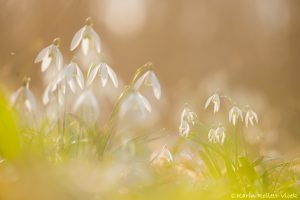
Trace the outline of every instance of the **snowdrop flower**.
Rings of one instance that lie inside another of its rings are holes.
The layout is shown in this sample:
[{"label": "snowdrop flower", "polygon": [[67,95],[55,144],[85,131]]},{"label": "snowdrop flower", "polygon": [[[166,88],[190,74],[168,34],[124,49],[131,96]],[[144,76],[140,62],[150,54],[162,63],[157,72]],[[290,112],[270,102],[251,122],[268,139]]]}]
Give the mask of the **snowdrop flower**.
[{"label": "snowdrop flower", "polygon": [[45,90],[43,94],[43,98],[42,100],[45,105],[49,103],[51,99],[57,96],[59,105],[63,105],[64,103],[64,97],[66,89],[66,85],[64,81],[63,83],[61,78],[60,80],[59,77],[57,77],[49,83]]},{"label": "snowdrop flower", "polygon": [[243,116],[242,112],[238,107],[234,106],[230,109],[229,114],[229,122],[233,124],[235,126],[237,122],[238,118],[240,118],[243,122]]},{"label": "snowdrop flower", "polygon": [[181,122],[179,128],[179,134],[184,137],[187,137],[189,135],[190,131],[190,122],[193,126],[194,125],[196,121],[196,117],[197,117],[195,113],[191,111],[189,107],[186,104],[185,107],[182,112],[181,115]]},{"label": "snowdrop flower", "polygon": [[99,108],[96,96],[94,94],[91,90],[85,90],[84,92],[80,94],[80,95],[76,100],[72,109],[74,113],[80,113],[81,117],[87,122],[96,122],[99,115]]},{"label": "snowdrop flower", "polygon": [[246,113],[245,120],[245,124],[247,128],[250,121],[250,123],[253,127],[254,126],[254,122],[258,123],[258,117],[256,113],[252,110],[248,109],[248,111]]},{"label": "snowdrop flower", "polygon": [[101,83],[103,87],[104,87],[107,83],[110,78],[112,82],[115,87],[118,87],[118,81],[117,76],[116,74],[108,64],[104,62],[101,63],[97,65],[91,65],[90,69],[89,69],[87,81],[87,85],[91,85],[91,84],[95,78],[97,74],[99,75],[101,79]]},{"label": "snowdrop flower", "polygon": [[223,127],[219,127],[215,129],[210,129],[208,134],[208,138],[209,142],[216,143],[218,143],[223,144],[225,140],[226,135],[225,134],[225,128]]},{"label": "snowdrop flower", "polygon": [[134,87],[135,90],[139,90],[143,83],[147,86],[151,86],[155,97],[157,98],[155,99],[160,99],[161,93],[161,89],[159,81],[157,77],[153,71],[151,70],[148,71],[138,78],[139,79],[135,82]]},{"label": "snowdrop flower", "polygon": [[152,155],[150,161],[152,164],[161,166],[167,162],[168,163],[172,162],[173,161],[173,157],[171,153],[168,149],[166,145],[164,145],[162,149],[159,152]]},{"label": "snowdrop flower", "polygon": [[192,111],[191,110],[186,103],[184,110],[183,108],[183,110],[181,114],[181,121],[185,121],[184,120],[188,122],[188,123],[192,123],[194,125],[196,122],[197,115]]},{"label": "snowdrop flower", "polygon": [[87,18],[86,21],[86,25],[83,27],[78,31],[76,33],[73,38],[71,42],[70,50],[72,51],[77,48],[80,43],[81,43],[81,49],[84,55],[87,55],[91,48],[93,47],[96,49],[97,53],[100,53],[101,49],[100,44],[100,38],[98,34],[95,31],[92,26],[93,26],[92,20],[91,18]]},{"label": "snowdrop flower", "polygon": [[42,62],[41,66],[41,70],[42,72],[46,71],[49,67],[51,65],[55,66],[58,69],[56,70],[60,70],[62,68],[63,64],[63,58],[62,54],[59,49],[60,40],[61,39],[58,38],[54,39],[53,43],[40,51],[35,60],[34,63]]},{"label": "snowdrop flower", "polygon": [[216,93],[214,94],[208,98],[205,104],[205,107],[203,108],[207,109],[210,104],[213,103],[214,109],[214,113],[218,112],[220,108],[220,98],[218,94]]},{"label": "snowdrop flower", "polygon": [[188,136],[190,132],[190,127],[189,123],[185,120],[182,120],[179,127],[179,134],[184,137],[188,137]]},{"label": "snowdrop flower", "polygon": [[65,78],[65,80],[68,84],[72,91],[75,92],[76,88],[76,83],[75,83],[76,81],[78,85],[82,90],[84,86],[84,79],[83,74],[81,70],[77,64],[77,63],[71,61],[63,70],[63,73],[60,75],[64,76],[60,78]]},{"label": "snowdrop flower", "polygon": [[84,81],[83,74],[79,67],[76,63],[71,61],[66,67],[59,71],[59,72],[55,78],[49,83],[44,92],[43,98],[43,102],[44,104],[48,104],[48,103],[53,96],[57,95],[58,101],[60,105],[63,105],[65,97],[66,92],[68,88],[74,93],[77,88],[77,84],[82,90],[84,86]]},{"label": "snowdrop flower", "polygon": [[11,102],[13,106],[15,106],[20,103],[21,104],[25,103],[25,106],[29,112],[34,112],[36,109],[36,100],[33,94],[29,88],[29,83],[31,79],[29,78],[25,78],[23,82],[23,86],[16,91],[11,97]]},{"label": "snowdrop flower", "polygon": [[119,114],[122,118],[130,109],[138,110],[141,112],[143,117],[149,112],[151,112],[151,106],[149,102],[141,93],[134,91],[135,92],[131,92],[128,96],[126,96],[121,105]]}]

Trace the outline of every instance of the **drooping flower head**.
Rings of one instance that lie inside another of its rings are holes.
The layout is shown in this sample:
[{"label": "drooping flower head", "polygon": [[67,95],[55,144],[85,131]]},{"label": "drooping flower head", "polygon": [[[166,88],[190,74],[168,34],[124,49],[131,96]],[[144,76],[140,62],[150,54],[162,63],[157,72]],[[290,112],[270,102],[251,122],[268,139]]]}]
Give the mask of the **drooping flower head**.
[{"label": "drooping flower head", "polygon": [[182,120],[179,127],[179,135],[183,136],[184,137],[188,137],[189,134],[191,129],[190,126],[190,125],[186,120]]},{"label": "drooping flower head", "polygon": [[99,63],[101,64],[95,65],[92,64],[89,69],[87,80],[87,84],[88,86],[91,85],[97,75],[99,75],[100,79],[101,79],[101,83],[103,87],[106,86],[107,83],[109,79],[112,81],[113,84],[117,89],[118,85],[118,81],[116,73],[113,70],[107,63],[103,62]]},{"label": "drooping flower head", "polygon": [[60,40],[61,39],[58,38],[54,39],[52,44],[46,47],[40,51],[35,60],[34,63],[37,63],[42,62],[41,66],[41,70],[42,72],[46,71],[49,67],[49,66],[53,66],[56,67],[57,70],[60,70],[62,68],[63,64],[63,57],[61,51],[59,50]]},{"label": "drooping flower head", "polygon": [[254,110],[248,109],[246,113],[245,120],[245,124],[247,128],[250,121],[251,126],[252,125],[253,127],[255,122],[258,123],[258,118],[257,114],[253,111]]},{"label": "drooping flower head", "polygon": [[144,83],[145,86],[149,86],[152,87],[153,92],[156,99],[160,99],[161,95],[161,89],[159,81],[157,77],[153,71],[151,70],[148,71],[143,74],[143,75],[138,78],[134,85],[134,89],[137,90],[139,90]]},{"label": "drooping flower head", "polygon": [[119,114],[121,118],[122,117],[129,111],[132,110],[139,110],[142,115],[143,118],[147,113],[151,112],[151,106],[148,100],[140,93],[136,91],[134,91],[132,92],[126,96],[121,105]]},{"label": "drooping flower head", "polygon": [[185,106],[181,114],[181,121],[185,120],[190,123],[194,125],[196,122],[197,117],[196,113],[195,113],[189,108],[188,104],[185,104]]},{"label": "drooping flower head", "polygon": [[68,88],[74,93],[76,90],[78,85],[82,90],[84,86],[84,80],[83,75],[80,69],[76,63],[74,62],[70,62],[66,67],[61,70],[53,80],[49,83],[44,92],[43,97],[43,103],[46,104],[54,97],[56,96],[60,105],[63,105],[65,100],[65,95]]},{"label": "drooping flower head", "polygon": [[76,33],[73,38],[71,42],[70,50],[72,51],[75,49],[81,44],[81,49],[84,55],[87,55],[89,51],[93,48],[99,53],[101,52],[101,47],[100,43],[101,43],[99,35],[96,32],[93,28],[93,23],[91,18],[90,17],[86,19],[86,25],[85,25],[78,31]]},{"label": "drooping flower head", "polygon": [[72,61],[63,69],[63,73],[61,75],[63,76],[62,79],[66,79],[65,80],[68,84],[72,91],[75,92],[77,84],[82,90],[84,86],[84,77],[82,72],[78,65],[74,62]]},{"label": "drooping flower head", "polygon": [[99,107],[96,96],[94,94],[92,91],[93,90],[86,90],[80,94],[76,100],[73,106],[73,109],[72,109],[74,113],[78,113],[82,118],[84,120],[87,122],[92,123],[96,122],[98,118],[99,114]]},{"label": "drooping flower head", "polygon": [[187,137],[189,135],[191,127],[190,128],[190,124],[194,125],[196,122],[197,115],[189,108],[187,104],[186,104],[184,109],[183,110],[181,114],[181,120],[179,128],[179,134],[184,137]]},{"label": "drooping flower head", "polygon": [[153,154],[151,157],[150,162],[155,165],[161,166],[165,164],[165,163],[169,163],[173,161],[173,157],[171,153],[165,144],[162,149],[158,152]]},{"label": "drooping flower head", "polygon": [[209,130],[208,137],[209,142],[216,143],[218,143],[223,144],[225,140],[226,135],[225,132],[225,128],[222,126],[217,127],[219,128],[213,129],[213,128]]},{"label": "drooping flower head", "polygon": [[212,103],[214,107],[214,113],[218,112],[220,108],[220,98],[218,93],[214,93],[213,95],[208,98],[205,104],[204,108],[207,109],[210,104]]},{"label": "drooping flower head", "polygon": [[237,107],[238,106],[234,106],[230,109],[229,114],[229,122],[233,124],[235,126],[239,118],[242,120],[240,121],[243,121],[243,117],[242,110]]},{"label": "drooping flower head", "polygon": [[11,102],[13,106],[21,105],[25,105],[26,109],[30,112],[35,112],[36,110],[37,105],[36,104],[36,100],[34,96],[29,87],[29,84],[31,79],[27,77],[23,79],[23,86],[18,89],[11,97]]}]

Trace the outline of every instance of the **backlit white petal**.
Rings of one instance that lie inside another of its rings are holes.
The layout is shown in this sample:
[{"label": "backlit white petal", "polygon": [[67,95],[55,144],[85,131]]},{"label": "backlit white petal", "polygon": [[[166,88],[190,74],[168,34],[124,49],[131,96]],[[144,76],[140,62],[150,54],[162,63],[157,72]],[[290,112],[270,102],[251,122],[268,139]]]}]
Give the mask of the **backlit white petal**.
[{"label": "backlit white petal", "polygon": [[143,107],[145,107],[148,112],[151,112],[152,108],[151,110],[151,106],[149,102],[141,93],[137,92],[137,95],[139,99],[138,101],[143,104],[139,104]]},{"label": "backlit white petal", "polygon": [[16,92],[14,92],[11,96],[10,101],[12,105],[15,105],[17,101],[24,89],[24,87],[19,88]]},{"label": "backlit white petal", "polygon": [[92,35],[93,41],[94,39],[94,44],[97,52],[100,53],[101,51],[101,41],[99,36],[96,32],[92,27],[90,27],[91,31],[90,29]]},{"label": "backlit white petal", "polygon": [[100,66],[101,66],[100,68],[100,72],[101,82],[103,87],[107,84],[109,76],[108,73],[108,67],[106,63],[101,63]]},{"label": "backlit white petal", "polygon": [[50,65],[52,61],[52,57],[51,57],[47,54],[43,59],[42,61],[41,70],[43,72],[47,70],[47,69]]},{"label": "backlit white petal", "polygon": [[63,56],[61,52],[57,46],[55,46],[54,49],[55,52],[56,66],[59,71],[63,66]]},{"label": "backlit white petal", "polygon": [[135,82],[134,87],[134,88],[136,91],[139,90],[143,83],[146,77],[148,76],[149,72],[150,71],[147,72],[138,78],[139,79]]},{"label": "backlit white petal", "polygon": [[247,111],[245,118],[245,123],[246,127],[248,127],[249,115],[249,113]]},{"label": "backlit white petal", "polygon": [[81,41],[86,28],[86,26],[84,26],[84,27],[77,31],[72,39],[70,49],[70,51],[72,51],[79,45]]},{"label": "backlit white petal", "polygon": [[186,137],[188,136],[190,131],[190,127],[189,123],[185,120],[184,120],[182,121],[181,121],[179,129],[179,134],[182,136]]},{"label": "backlit white petal", "polygon": [[48,56],[49,48],[53,45],[49,45],[51,46],[46,47],[39,52],[34,62],[35,63],[41,62],[44,58],[47,54]]},{"label": "backlit white petal", "polygon": [[257,124],[258,122],[258,118],[257,114],[253,111],[253,115],[256,122]]},{"label": "backlit white petal", "polygon": [[73,108],[73,112],[78,112],[79,115],[80,113],[80,117],[85,120],[86,123],[94,123],[97,121],[99,114],[99,106],[97,100],[95,96],[91,90],[87,90],[80,94],[80,95],[76,100],[74,105]]},{"label": "backlit white petal", "polygon": [[81,48],[84,55],[87,55],[89,50],[90,42],[90,41],[88,37],[84,37],[82,40],[81,44]]},{"label": "backlit white petal", "polygon": [[229,122],[233,121],[232,120],[234,109],[232,107],[229,112]]},{"label": "backlit white petal", "polygon": [[161,93],[161,89],[159,81],[155,74],[152,72],[151,75],[152,87],[154,94],[154,96],[157,98],[155,99],[160,99]]},{"label": "backlit white petal", "polygon": [[68,81],[68,84],[72,92],[75,92],[76,90],[76,85],[74,80],[72,79]]},{"label": "backlit white petal", "polygon": [[25,88],[26,100],[28,100],[28,105],[29,103],[28,107],[29,111],[35,111],[36,109],[36,100],[32,92],[27,88]]},{"label": "backlit white petal", "polygon": [[116,73],[112,70],[112,67],[111,69],[108,65],[107,68],[108,74],[113,83],[113,84],[117,89],[118,85],[118,81]]},{"label": "backlit white petal", "polygon": [[84,78],[83,74],[81,70],[76,63],[76,79],[78,84],[81,89],[83,89],[84,85]]},{"label": "backlit white petal", "polygon": [[95,78],[99,70],[100,66],[101,65],[94,66],[92,65],[89,70],[87,80],[87,86],[91,85],[91,84]]},{"label": "backlit white petal", "polygon": [[207,108],[212,100],[213,96],[210,96],[207,100],[205,104],[204,109],[208,109]]},{"label": "backlit white petal", "polygon": [[43,94],[43,102],[45,105],[49,103],[50,99],[49,93],[51,88],[52,88],[52,84],[50,83],[46,88]]}]

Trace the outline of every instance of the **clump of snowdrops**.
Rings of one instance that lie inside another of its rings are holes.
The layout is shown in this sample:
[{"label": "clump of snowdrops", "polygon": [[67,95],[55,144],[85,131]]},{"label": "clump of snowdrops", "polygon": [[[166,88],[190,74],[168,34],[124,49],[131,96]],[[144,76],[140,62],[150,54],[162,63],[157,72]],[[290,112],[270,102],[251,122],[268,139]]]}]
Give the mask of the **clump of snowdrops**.
[{"label": "clump of snowdrops", "polygon": [[[34,62],[40,64],[45,82],[45,88],[41,98],[36,98],[30,87],[31,78],[25,77],[22,86],[10,97],[10,104],[1,96],[1,112],[2,128],[0,128],[1,172],[4,178],[0,183],[4,189],[0,189],[0,199],[230,199],[232,194],[243,193],[259,194],[270,193],[282,194],[299,192],[299,174],[297,170],[297,161],[273,160],[253,153],[243,134],[244,129],[259,125],[258,115],[249,105],[241,106],[217,89],[204,103],[202,112],[211,112],[217,116],[221,109],[228,114],[227,123],[210,124],[200,120],[187,103],[182,107],[178,132],[172,136],[172,142],[166,143],[164,132],[152,127],[143,126],[153,111],[152,101],[160,100],[162,94],[160,83],[153,64],[149,62],[138,68],[130,83],[122,87],[116,73],[105,59],[101,46],[101,39],[94,29],[92,19],[88,18],[84,26],[76,32],[71,42],[70,51],[76,51],[76,56],[69,61],[65,61],[59,47],[62,41],[58,38],[39,52]],[[107,87],[111,90],[121,89],[112,106],[111,114],[106,117],[106,122],[100,122],[101,107],[98,93]],[[129,123],[136,123],[134,133],[124,138],[120,121],[133,118]],[[88,60],[89,66],[78,66],[78,55]],[[153,149],[150,144],[154,142],[159,143],[159,148]],[[151,91],[153,98],[149,98],[143,91]]]}]

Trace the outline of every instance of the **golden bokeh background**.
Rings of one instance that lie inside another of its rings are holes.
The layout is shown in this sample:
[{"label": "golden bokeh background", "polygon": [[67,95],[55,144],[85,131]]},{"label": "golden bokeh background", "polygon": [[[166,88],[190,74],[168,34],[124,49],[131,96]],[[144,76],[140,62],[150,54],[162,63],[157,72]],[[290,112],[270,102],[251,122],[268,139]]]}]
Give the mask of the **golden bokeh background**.
[{"label": "golden bokeh background", "polygon": [[[31,76],[33,80],[31,87],[36,94],[40,94],[43,90],[39,65],[32,63],[40,49],[50,44],[54,38],[58,37],[62,39],[61,48],[67,62],[73,57],[69,49],[70,41],[74,34],[84,23],[85,18],[91,16],[94,21],[94,27],[101,37],[103,50],[107,60],[124,82],[128,82],[137,68],[148,61],[152,61],[156,66],[155,70],[162,84],[165,108],[169,114],[175,112],[182,107],[184,101],[191,103],[200,111],[203,106],[203,100],[217,88],[219,88],[240,101],[249,103],[257,110],[262,120],[264,130],[269,133],[272,145],[278,149],[299,152],[300,128],[300,94],[299,90],[300,82],[300,2],[296,0],[226,0],[118,0],[28,0],[24,1],[12,0],[0,0],[0,72],[1,83],[9,92],[18,88],[24,76]],[[176,122],[176,117],[167,120],[172,124]]]}]

